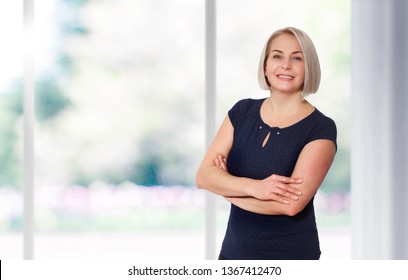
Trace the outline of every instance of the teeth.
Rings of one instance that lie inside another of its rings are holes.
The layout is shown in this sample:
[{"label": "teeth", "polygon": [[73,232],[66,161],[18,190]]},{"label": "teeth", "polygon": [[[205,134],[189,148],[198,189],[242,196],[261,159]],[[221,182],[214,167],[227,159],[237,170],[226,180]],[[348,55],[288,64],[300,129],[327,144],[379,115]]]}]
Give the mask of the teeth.
[{"label": "teeth", "polygon": [[292,76],[280,75],[277,76],[280,78],[290,79],[293,78]]}]

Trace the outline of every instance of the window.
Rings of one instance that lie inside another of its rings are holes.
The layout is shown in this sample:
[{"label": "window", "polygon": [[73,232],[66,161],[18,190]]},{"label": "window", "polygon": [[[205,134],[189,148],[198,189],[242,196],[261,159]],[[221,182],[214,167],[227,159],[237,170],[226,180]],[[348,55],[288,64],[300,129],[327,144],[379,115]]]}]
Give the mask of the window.
[{"label": "window", "polygon": [[[35,147],[35,258],[100,258],[111,257],[152,259],[158,257],[203,259],[205,255],[204,238],[205,192],[194,189],[194,175],[205,151],[205,16],[205,1],[172,0],[168,1],[153,0],[86,1],[46,0],[35,2],[36,47],[35,52],[36,88]],[[348,234],[349,218],[348,203],[350,170],[349,165],[348,112],[344,111],[349,99],[349,32],[350,3],[346,0],[332,3],[322,0],[305,1],[297,0],[282,4],[271,0],[240,1],[239,5],[231,0],[216,1],[217,17],[217,89],[216,106],[217,128],[231,106],[240,99],[248,97],[259,98],[267,95],[257,85],[257,64],[263,44],[273,30],[290,25],[297,26],[308,32],[314,40],[321,60],[323,76],[319,93],[310,99],[317,107],[335,119],[339,128],[338,151],[334,165],[316,199],[318,222],[325,233],[336,227]],[[0,161],[7,169],[0,170],[0,241],[2,258],[21,258],[23,210],[22,147],[23,138],[22,109],[23,81],[21,65],[22,41],[22,1],[0,9],[1,27],[5,35],[0,67],[4,78],[0,86],[1,136]],[[229,205],[221,198],[217,198],[217,251],[220,246],[228,217]]]},{"label": "window", "polygon": [[0,71],[1,75],[0,84],[0,190],[0,248],[0,259],[20,259],[23,250],[22,219],[23,198],[21,190],[22,188],[22,172],[21,168],[23,151],[22,144],[22,74],[23,32],[23,24],[22,20],[23,16],[22,1],[13,1],[9,3],[2,3],[0,10],[0,33],[2,37],[2,45],[0,55]]}]

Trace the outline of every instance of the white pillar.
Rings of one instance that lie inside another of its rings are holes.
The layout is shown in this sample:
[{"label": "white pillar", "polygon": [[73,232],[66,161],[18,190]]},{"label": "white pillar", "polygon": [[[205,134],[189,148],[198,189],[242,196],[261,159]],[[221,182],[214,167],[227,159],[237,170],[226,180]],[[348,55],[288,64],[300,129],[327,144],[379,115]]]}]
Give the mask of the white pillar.
[{"label": "white pillar", "polygon": [[23,243],[23,259],[30,260],[34,259],[34,109],[35,105],[34,98],[35,93],[34,54],[35,50],[34,45],[34,0],[24,0],[23,10],[24,18],[24,65],[24,134],[23,138],[24,146],[24,181],[23,179],[24,185],[24,201],[23,222],[24,226]]},{"label": "white pillar", "polygon": [[[215,125],[216,85],[216,0],[206,0],[205,9],[206,46],[205,65],[205,92],[206,142],[206,148],[209,147],[215,135]],[[216,218],[215,195],[206,191],[205,202],[205,254],[208,261],[216,258]]]},{"label": "white pillar", "polygon": [[352,246],[354,259],[408,259],[408,98],[408,0],[352,0],[352,153],[352,177],[351,181],[352,193]]}]

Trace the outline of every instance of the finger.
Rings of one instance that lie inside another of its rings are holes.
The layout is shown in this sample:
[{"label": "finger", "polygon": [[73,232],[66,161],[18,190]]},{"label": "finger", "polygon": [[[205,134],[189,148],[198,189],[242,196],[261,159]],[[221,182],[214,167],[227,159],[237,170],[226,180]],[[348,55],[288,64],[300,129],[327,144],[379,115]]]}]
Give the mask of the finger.
[{"label": "finger", "polygon": [[290,203],[286,198],[285,200],[282,196],[278,195],[275,195],[275,199],[274,200],[280,203],[286,204],[290,204]]},{"label": "finger", "polygon": [[289,193],[294,194],[299,196],[302,195],[302,192],[298,189],[289,185],[285,184],[287,183],[282,183],[278,182],[277,185],[277,187],[284,190]]},{"label": "finger", "polygon": [[221,164],[225,167],[226,167],[226,163],[224,159]]},{"label": "finger", "polygon": [[295,178],[289,177],[273,174],[271,177],[273,180],[285,183],[289,183],[298,184],[303,182],[304,181],[300,178]]},{"label": "finger", "polygon": [[290,192],[289,192],[282,188],[276,188],[274,192],[275,194],[285,198],[290,199],[295,201],[299,200],[299,196]]},{"label": "finger", "polygon": [[227,170],[226,163],[226,159],[220,155],[218,155],[218,159],[220,167],[224,170]]}]

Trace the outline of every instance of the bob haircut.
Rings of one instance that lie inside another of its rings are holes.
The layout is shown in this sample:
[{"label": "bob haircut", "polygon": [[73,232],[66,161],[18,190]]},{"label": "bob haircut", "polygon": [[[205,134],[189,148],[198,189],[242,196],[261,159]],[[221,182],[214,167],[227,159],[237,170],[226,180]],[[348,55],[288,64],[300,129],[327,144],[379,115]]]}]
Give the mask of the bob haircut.
[{"label": "bob haircut", "polygon": [[289,34],[295,36],[302,50],[305,61],[305,77],[302,92],[305,96],[312,93],[316,93],[319,87],[321,77],[321,73],[319,61],[317,53],[314,45],[312,41],[308,35],[304,32],[296,28],[292,27],[285,27],[287,28],[280,29],[276,31],[270,36],[265,45],[262,52],[259,64],[258,73],[258,81],[261,88],[265,90],[270,90],[270,84],[265,76],[265,72],[266,62],[269,55],[271,42],[277,37],[282,34]]}]

